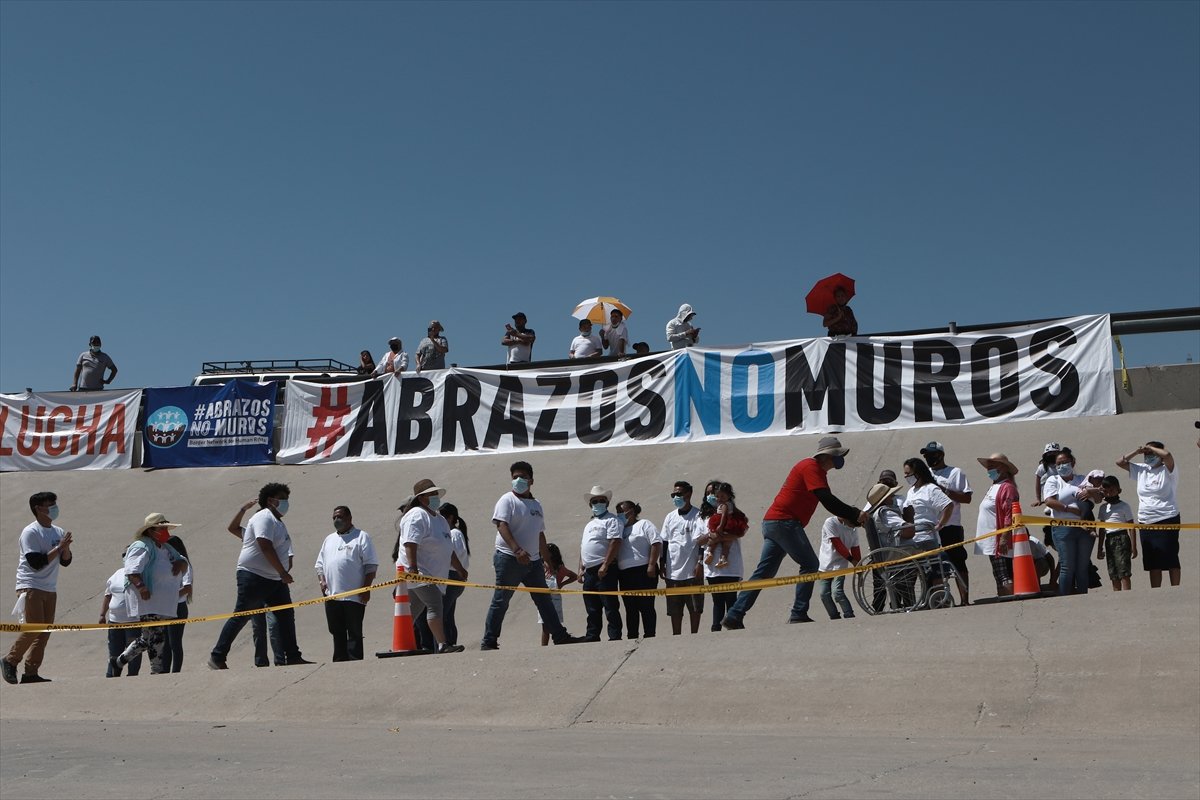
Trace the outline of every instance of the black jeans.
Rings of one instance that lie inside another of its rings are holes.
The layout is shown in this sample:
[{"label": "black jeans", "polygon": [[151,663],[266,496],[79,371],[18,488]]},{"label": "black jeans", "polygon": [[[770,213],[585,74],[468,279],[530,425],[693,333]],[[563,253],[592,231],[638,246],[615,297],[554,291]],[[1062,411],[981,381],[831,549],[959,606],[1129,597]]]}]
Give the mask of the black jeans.
[{"label": "black jeans", "polygon": [[[237,596],[234,611],[238,612],[291,603],[290,591],[283,581],[266,578],[245,570],[237,570]],[[275,612],[281,644],[287,661],[299,660],[302,656],[297,644],[294,613],[294,609],[287,608]],[[224,663],[235,639],[250,619],[247,615],[228,619],[223,626],[218,639],[211,652],[212,659]]]},{"label": "black jeans", "polygon": [[[458,638],[458,631],[455,619],[455,611],[457,600],[464,592],[464,587],[458,586],[446,586],[446,591],[443,598],[443,613],[442,617],[446,643],[451,644],[457,644]],[[462,576],[451,568],[448,577],[453,580],[462,580]]]},{"label": "black jeans", "polygon": [[[614,596],[606,596],[584,595],[584,603],[587,616],[586,635],[589,639],[598,639],[600,635],[602,616],[607,619],[607,633],[610,641],[620,640],[622,636],[622,620],[618,598]],[[584,591],[613,591],[618,589],[618,571],[611,567],[602,579],[599,574],[600,565],[585,568],[582,578],[582,587]]]},{"label": "black jeans", "polygon": [[[645,637],[650,638],[656,636],[656,623],[655,596],[645,597],[622,597],[628,639],[637,639],[640,635],[639,630],[644,631]],[[618,585],[621,590],[643,590],[657,588],[657,577],[651,578],[647,573],[647,565],[643,564],[618,571]]]},{"label": "black jeans", "polygon": [[363,620],[365,612],[365,604],[352,600],[333,600],[324,603],[328,629],[333,638],[333,662],[356,660],[362,660],[364,656],[363,643]]},{"label": "black jeans", "polygon": [[[711,595],[712,601],[713,621],[711,631],[721,631],[721,623],[729,609],[732,608],[738,597],[738,592],[716,592]],[[709,577],[707,580],[709,585],[714,585],[740,582],[742,578],[731,576],[723,577]]]},{"label": "black jeans", "polygon": [[[178,624],[176,625],[166,626],[167,637],[166,652],[164,658],[164,671],[176,673],[181,671],[183,660],[183,638],[186,624]],[[188,603],[180,601],[177,606],[177,618],[185,620],[188,616]]]}]

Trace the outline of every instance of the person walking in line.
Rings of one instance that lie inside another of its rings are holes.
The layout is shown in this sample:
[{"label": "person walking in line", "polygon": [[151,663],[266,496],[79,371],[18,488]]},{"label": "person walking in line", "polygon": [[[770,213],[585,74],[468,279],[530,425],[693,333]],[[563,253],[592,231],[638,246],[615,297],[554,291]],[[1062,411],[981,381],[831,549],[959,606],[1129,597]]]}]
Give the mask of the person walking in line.
[{"label": "person walking in line", "polygon": [[[16,583],[18,620],[32,624],[53,624],[55,617],[59,566],[69,566],[72,562],[72,533],[54,524],[60,513],[56,494],[52,492],[38,492],[29,497],[29,507],[35,519],[22,530],[19,538]],[[42,683],[50,681],[39,674],[50,632],[19,634],[4,659],[0,659],[0,674],[6,683],[18,684],[17,668],[24,658],[24,671],[19,683]]]},{"label": "person walking in line", "polygon": [[[188,561],[169,544],[170,530],[180,525],[168,521],[164,514],[155,512],[147,516],[125,553],[126,601],[129,613],[143,623],[174,619],[177,611],[183,574],[187,571]],[[143,652],[148,652],[152,675],[168,672],[168,637],[165,625],[151,625],[141,629],[137,638],[118,656],[110,661],[110,671],[119,675],[122,668],[133,658]]]},{"label": "person walking in line", "polygon": [[[283,519],[290,506],[290,488],[283,483],[268,483],[260,489],[258,503],[260,510],[252,516],[246,527],[237,565],[237,595],[234,611],[238,612],[292,604],[289,586],[294,580],[290,571],[291,538]],[[314,663],[303,658],[296,639],[294,608],[284,608],[275,612],[287,665],[304,665]],[[247,622],[246,616],[227,619],[210,654],[208,665],[213,670],[227,670],[226,658],[236,638]]]},{"label": "person walking in line", "polygon": [[[314,567],[323,596],[334,595],[372,585],[377,574],[378,560],[370,535],[353,524],[352,514],[348,506],[341,505],[334,508],[332,515],[333,532],[327,535],[319,551]],[[324,605],[327,627],[333,639],[332,662],[362,660],[364,656],[363,638],[363,620],[371,592],[362,592],[344,598],[326,601]]]},{"label": "person walking in line", "polygon": [[448,522],[438,512],[445,490],[437,486],[431,479],[425,478],[414,484],[411,504],[401,521],[400,548],[398,566],[404,566],[413,615],[426,611],[425,618],[434,639],[433,652],[441,654],[462,652],[466,647],[447,643],[442,622],[444,584],[421,582],[418,576],[423,575],[444,579],[448,577],[452,564],[456,561]]},{"label": "person walking in line", "polygon": [[[534,480],[532,464],[519,460],[510,466],[511,489],[497,500],[492,518],[497,530],[493,560],[496,588],[486,616],[480,650],[497,650],[503,623],[514,590],[508,587],[523,585],[531,588],[547,586],[542,561],[550,556],[545,535],[544,509],[531,493]],[[553,603],[546,593],[528,593],[544,622],[557,618]],[[583,640],[569,634],[559,620],[553,627],[551,635],[555,645],[576,643]]]},{"label": "person walking in line", "polygon": [[[748,580],[752,581],[775,577],[785,556],[800,564],[800,574],[818,572],[819,561],[804,530],[819,503],[832,514],[862,525],[869,515],[839,500],[828,487],[827,473],[843,468],[848,451],[835,436],[827,436],[820,439],[814,456],[796,462],[763,520],[763,546],[758,565]],[[760,590],[744,590],[726,615],[721,625],[728,629],[743,629],[745,615],[755,603]],[[811,622],[808,612],[814,587],[811,581],[796,584],[794,602],[788,619],[790,623]]]},{"label": "person walking in line", "polygon": [[[703,585],[700,554],[703,540],[707,538],[706,521],[700,516],[700,509],[691,504],[693,488],[689,482],[680,479],[672,485],[670,496],[674,509],[666,515],[661,530],[664,558],[663,572],[666,586],[670,588]],[[669,594],[666,598],[667,614],[671,622],[673,635],[681,635],[684,609],[688,612],[691,634],[698,633],[704,610],[704,593],[689,594]]]},{"label": "person walking in line", "polygon": [[[274,612],[269,611],[250,616],[255,667],[269,667],[273,663],[277,666],[285,666],[286,658]],[[245,528],[241,523],[247,512],[259,504],[256,498],[248,501],[241,506],[227,526],[227,531],[241,542],[245,533]],[[287,553],[289,572],[293,565],[294,554],[289,543],[289,549]],[[270,648],[270,659],[268,652]]]}]

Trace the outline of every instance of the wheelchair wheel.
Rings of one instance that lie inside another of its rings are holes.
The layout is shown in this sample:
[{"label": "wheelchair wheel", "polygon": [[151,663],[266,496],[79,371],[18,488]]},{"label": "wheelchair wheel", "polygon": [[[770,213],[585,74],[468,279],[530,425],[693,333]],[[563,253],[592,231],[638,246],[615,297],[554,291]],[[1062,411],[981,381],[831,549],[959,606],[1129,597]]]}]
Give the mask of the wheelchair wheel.
[{"label": "wheelchair wheel", "polygon": [[[886,613],[900,613],[916,610],[926,595],[927,583],[924,571],[914,560],[855,574],[854,591],[856,600],[865,613],[872,615]],[[869,553],[862,561],[863,565],[880,564],[905,558],[911,555],[911,551],[897,548],[880,548]]]},{"label": "wheelchair wheel", "polygon": [[932,609],[940,609],[953,608],[955,604],[949,586],[944,582],[929,589],[926,599],[925,607]]}]

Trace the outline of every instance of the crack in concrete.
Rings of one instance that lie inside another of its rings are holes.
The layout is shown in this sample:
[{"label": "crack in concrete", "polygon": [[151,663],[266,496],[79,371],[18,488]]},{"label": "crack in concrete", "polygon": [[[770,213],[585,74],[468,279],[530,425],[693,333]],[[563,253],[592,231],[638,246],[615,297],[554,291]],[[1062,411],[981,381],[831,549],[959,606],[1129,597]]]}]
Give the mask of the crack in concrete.
[{"label": "crack in concrete", "polygon": [[325,664],[321,662],[316,668],[297,679],[281,687],[270,696],[262,700],[251,709],[237,719],[238,722],[245,721],[248,716],[256,710],[267,704],[273,700],[286,690],[306,680],[323,668]]},{"label": "crack in concrete", "polygon": [[580,721],[581,718],[594,701],[604,690],[613,678],[640,646],[641,639],[635,641],[633,647],[628,649],[622,659],[618,662],[614,668],[599,687],[593,694],[583,705],[579,712],[573,718],[567,727],[573,726]]},{"label": "crack in concrete", "polygon": [[1019,626],[1025,607],[1022,603],[1018,608],[1016,618],[1014,622],[1014,629],[1025,641],[1025,647],[1027,655],[1033,666],[1033,684],[1025,700],[1026,707],[1020,730],[1025,733],[1034,708],[1034,699],[1040,689],[1040,665],[1032,650],[1032,639],[1022,631]]},{"label": "crack in concrete", "polygon": [[798,794],[789,796],[784,800],[799,800],[811,796],[815,793],[821,793],[850,787],[869,782],[875,782],[908,769],[924,767],[953,758],[957,758],[975,755],[983,751],[988,746],[986,741],[965,751],[940,755],[936,757],[903,764],[843,783],[828,786],[816,787]]}]

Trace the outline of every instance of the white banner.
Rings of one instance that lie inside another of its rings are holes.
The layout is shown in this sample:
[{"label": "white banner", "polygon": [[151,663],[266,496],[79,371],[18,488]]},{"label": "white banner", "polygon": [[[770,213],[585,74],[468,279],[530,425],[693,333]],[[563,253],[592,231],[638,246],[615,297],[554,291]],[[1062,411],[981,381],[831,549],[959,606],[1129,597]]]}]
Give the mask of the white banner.
[{"label": "white banner", "polygon": [[130,468],[132,461],[134,438],[142,390],[39,393],[0,395],[0,421],[3,431],[0,441],[0,471]]},{"label": "white banner", "polygon": [[722,348],[692,348],[615,363],[589,363],[541,371],[445,370],[338,386],[288,382],[280,464],[431,456],[444,454],[621,445],[999,422],[1116,413],[1108,315],[1060,319],[1035,326],[906,338],[864,337],[801,340]]}]

